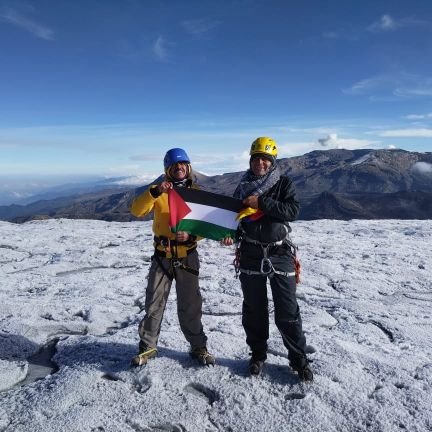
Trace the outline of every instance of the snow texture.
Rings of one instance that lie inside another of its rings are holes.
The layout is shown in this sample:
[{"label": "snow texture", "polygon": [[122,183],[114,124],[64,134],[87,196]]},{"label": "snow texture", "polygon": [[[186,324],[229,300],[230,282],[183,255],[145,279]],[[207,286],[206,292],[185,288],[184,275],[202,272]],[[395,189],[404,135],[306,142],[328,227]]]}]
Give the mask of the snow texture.
[{"label": "snow texture", "polygon": [[200,367],[188,356],[188,346],[178,326],[175,289],[170,294],[161,333],[158,357],[142,368],[130,369],[130,360],[138,348],[137,326],[142,317],[147,273],[153,248],[151,222],[116,223],[72,220],[32,221],[21,225],[0,222],[0,431],[289,431],[432,431],[432,329],[431,312],[432,290],[432,221],[304,221],[293,223],[293,240],[299,245],[303,272],[298,297],[315,377],[313,384],[300,383],[296,374],[289,368],[285,350],[275,325],[271,323],[268,360],[262,376],[250,378],[246,372],[249,355],[241,323],[242,295],[232,265],[234,249],[209,240],[201,241],[199,247],[201,259],[200,281],[204,303],[203,320],[210,350],[218,359],[215,367]]},{"label": "snow texture", "polygon": [[351,165],[358,165],[364,162],[365,162],[371,158],[371,154],[369,153],[365,155],[364,155],[351,163]]}]

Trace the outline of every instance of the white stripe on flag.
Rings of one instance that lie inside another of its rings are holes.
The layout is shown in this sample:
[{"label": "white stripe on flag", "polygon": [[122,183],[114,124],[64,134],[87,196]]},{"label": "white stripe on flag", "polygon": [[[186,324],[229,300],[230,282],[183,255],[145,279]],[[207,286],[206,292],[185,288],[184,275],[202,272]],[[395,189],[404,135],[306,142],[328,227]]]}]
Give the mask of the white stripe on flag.
[{"label": "white stripe on flag", "polygon": [[190,208],[191,212],[186,215],[183,219],[187,219],[203,221],[224,227],[230,229],[234,230],[238,227],[238,222],[236,219],[238,213],[223,209],[219,208],[195,203],[187,202],[187,204]]}]

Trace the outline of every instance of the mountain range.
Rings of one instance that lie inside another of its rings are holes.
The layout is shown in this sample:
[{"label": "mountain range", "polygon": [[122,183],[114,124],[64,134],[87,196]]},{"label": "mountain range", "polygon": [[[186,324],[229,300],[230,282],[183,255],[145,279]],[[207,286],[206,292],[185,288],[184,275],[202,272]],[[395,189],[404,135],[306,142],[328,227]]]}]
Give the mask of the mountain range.
[{"label": "mountain range", "polygon": [[[278,163],[282,173],[291,177],[296,187],[297,197],[301,205],[299,219],[416,219],[432,219],[432,152],[418,153],[396,149],[390,150],[355,150],[333,149],[315,151],[296,157],[279,159]],[[149,186],[145,185],[140,187],[108,188],[88,192],[62,196],[54,199],[40,200],[24,205],[0,206],[0,219],[15,222],[23,222],[28,220],[46,218],[96,219],[111,221],[124,221],[135,220],[128,210],[133,198]],[[195,180],[204,190],[231,196],[243,173],[239,172],[210,176],[195,172]],[[151,183],[162,180],[160,176]]]}]

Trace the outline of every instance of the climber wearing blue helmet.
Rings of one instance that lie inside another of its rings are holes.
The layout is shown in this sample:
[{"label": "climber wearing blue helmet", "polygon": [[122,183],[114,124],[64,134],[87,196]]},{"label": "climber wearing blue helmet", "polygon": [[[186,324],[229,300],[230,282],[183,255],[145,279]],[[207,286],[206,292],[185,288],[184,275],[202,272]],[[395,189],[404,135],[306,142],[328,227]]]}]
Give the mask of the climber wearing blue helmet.
[{"label": "climber wearing blue helmet", "polygon": [[154,209],[153,229],[155,250],[149,272],[145,304],[145,315],[139,326],[139,334],[140,338],[138,355],[134,356],[132,360],[133,365],[141,366],[147,363],[148,359],[157,356],[157,345],[164,311],[172,283],[175,278],[177,291],[178,315],[181,329],[186,339],[190,344],[190,355],[203,365],[212,365],[216,362],[214,358],[207,350],[206,344],[207,338],[204,332],[201,320],[202,312],[202,298],[200,292],[198,280],[199,259],[197,251],[197,238],[185,231],[171,232],[169,221],[168,191],[174,186],[179,187],[195,187],[192,178],[192,167],[187,153],[181,147],[168,150],[164,158],[165,177],[161,183],[152,185],[143,193],[134,200],[131,207],[132,214],[137,217],[144,217]]},{"label": "climber wearing blue helmet", "polygon": [[178,148],[169,149],[164,158],[164,168],[166,177],[165,182],[162,183],[162,192],[165,192],[174,186],[182,187],[183,186],[190,187],[192,183],[191,175],[192,171],[190,160],[185,150]]},{"label": "climber wearing blue helmet", "polygon": [[178,148],[174,148],[169,150],[166,154],[164,158],[164,167],[166,171],[170,166],[171,166],[178,162],[185,162],[189,164],[190,164],[190,160],[184,149]]}]

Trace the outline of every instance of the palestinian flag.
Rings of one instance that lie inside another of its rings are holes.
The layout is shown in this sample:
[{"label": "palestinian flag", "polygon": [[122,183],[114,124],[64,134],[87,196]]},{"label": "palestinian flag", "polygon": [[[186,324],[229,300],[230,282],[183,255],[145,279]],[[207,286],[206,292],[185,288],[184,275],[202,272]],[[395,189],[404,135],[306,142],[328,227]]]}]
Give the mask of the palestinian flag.
[{"label": "palestinian flag", "polygon": [[237,215],[243,207],[241,200],[213,193],[191,188],[175,188],[168,191],[168,195],[170,218],[169,224],[173,232],[182,231],[186,231],[194,235],[216,240],[221,240],[226,237],[234,237],[238,224]]}]

